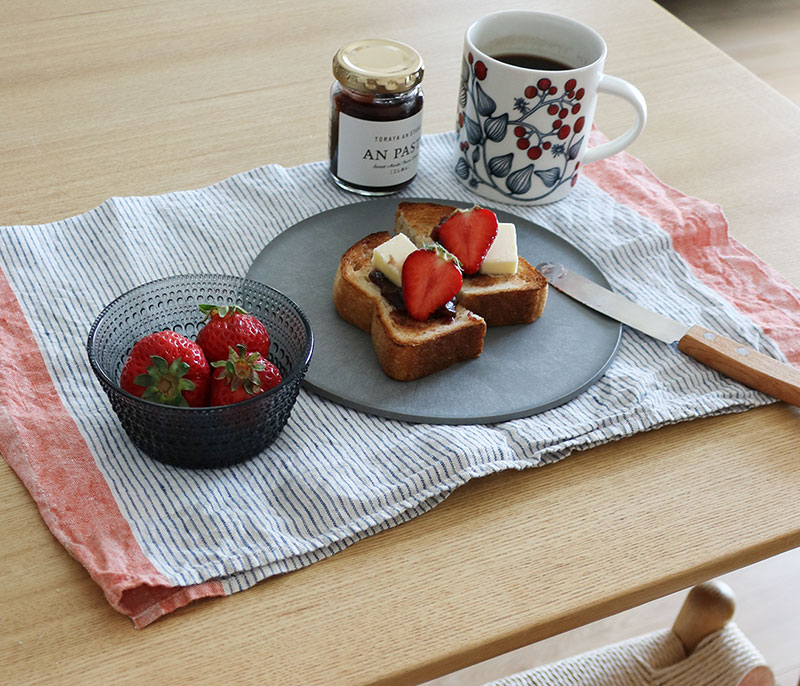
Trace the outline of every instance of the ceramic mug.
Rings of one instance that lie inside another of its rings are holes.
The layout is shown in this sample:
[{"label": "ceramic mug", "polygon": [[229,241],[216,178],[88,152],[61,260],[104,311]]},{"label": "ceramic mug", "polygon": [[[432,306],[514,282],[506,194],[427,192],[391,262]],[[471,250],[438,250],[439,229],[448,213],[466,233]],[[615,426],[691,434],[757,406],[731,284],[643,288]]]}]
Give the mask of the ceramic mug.
[{"label": "ceramic mug", "polygon": [[[493,13],[478,20],[467,29],[465,39],[457,123],[458,138],[454,170],[459,180],[477,194],[496,201],[542,204],[559,200],[568,194],[579,178],[581,166],[615,154],[630,145],[643,130],[646,119],[646,103],[640,91],[626,81],[603,73],[607,47],[599,33],[579,22],[559,15],[535,11],[513,10]],[[620,137],[587,150],[598,94],[605,93],[624,98],[633,106],[637,117],[634,125]]]}]

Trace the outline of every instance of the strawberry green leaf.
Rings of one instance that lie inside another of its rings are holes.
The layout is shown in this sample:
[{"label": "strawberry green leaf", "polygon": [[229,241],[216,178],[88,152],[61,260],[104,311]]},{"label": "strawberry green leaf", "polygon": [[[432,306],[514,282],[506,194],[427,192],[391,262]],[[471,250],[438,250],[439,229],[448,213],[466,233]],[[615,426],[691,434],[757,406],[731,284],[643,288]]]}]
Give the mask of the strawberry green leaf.
[{"label": "strawberry green leaf", "polygon": [[155,381],[154,377],[148,374],[140,374],[135,377],[134,382],[137,385],[145,387],[149,386],[154,385]]},{"label": "strawberry green leaf", "polygon": [[183,395],[183,391],[192,391],[196,389],[196,384],[190,379],[184,378],[191,367],[179,357],[170,364],[162,357],[158,355],[151,355],[152,366],[148,367],[146,373],[137,375],[134,380],[134,384],[145,387],[142,397],[147,400],[161,404],[182,406],[189,405]]},{"label": "strawberry green leaf", "polygon": [[209,319],[215,311],[220,318],[223,318],[229,314],[248,314],[244,309],[237,305],[224,305],[200,304],[198,306],[202,313]]},{"label": "strawberry green leaf", "polygon": [[[157,373],[162,374],[169,373],[170,367],[166,360],[162,357],[157,355],[152,355],[151,360],[153,367]],[[150,370],[148,368],[148,373]]]}]

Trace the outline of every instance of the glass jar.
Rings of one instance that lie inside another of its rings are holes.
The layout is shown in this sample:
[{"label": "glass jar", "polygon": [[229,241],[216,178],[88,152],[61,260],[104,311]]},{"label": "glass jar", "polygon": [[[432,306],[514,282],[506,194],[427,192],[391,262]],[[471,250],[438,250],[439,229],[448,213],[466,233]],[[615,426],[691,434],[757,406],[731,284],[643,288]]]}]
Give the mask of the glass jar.
[{"label": "glass jar", "polygon": [[394,41],[379,39],[358,40],[343,46],[333,58],[334,83],[332,87],[329,149],[331,174],[335,182],[344,189],[364,195],[387,195],[398,191],[408,185],[416,175],[422,118],[423,96],[420,86],[424,70],[421,57],[411,46]]}]

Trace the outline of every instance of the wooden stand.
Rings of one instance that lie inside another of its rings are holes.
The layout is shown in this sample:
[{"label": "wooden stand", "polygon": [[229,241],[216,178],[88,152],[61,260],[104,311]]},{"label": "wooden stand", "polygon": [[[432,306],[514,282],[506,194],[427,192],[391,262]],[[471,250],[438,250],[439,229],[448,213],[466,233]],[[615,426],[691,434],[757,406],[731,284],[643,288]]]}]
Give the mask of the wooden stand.
[{"label": "wooden stand", "polygon": [[733,593],[729,586],[721,582],[709,580],[692,588],[678,614],[672,628],[674,632],[681,641],[688,655],[692,653],[700,642],[707,636],[721,629],[732,619],[735,609],[735,602]]},{"label": "wooden stand", "polygon": [[[710,581],[699,584],[691,589],[678,614],[672,627],[673,631],[681,641],[688,657],[704,638],[721,629],[732,619],[735,609],[735,599],[732,591],[727,584],[717,581]],[[771,670],[765,667],[757,667],[747,674],[738,686],[775,686],[774,677]]]}]

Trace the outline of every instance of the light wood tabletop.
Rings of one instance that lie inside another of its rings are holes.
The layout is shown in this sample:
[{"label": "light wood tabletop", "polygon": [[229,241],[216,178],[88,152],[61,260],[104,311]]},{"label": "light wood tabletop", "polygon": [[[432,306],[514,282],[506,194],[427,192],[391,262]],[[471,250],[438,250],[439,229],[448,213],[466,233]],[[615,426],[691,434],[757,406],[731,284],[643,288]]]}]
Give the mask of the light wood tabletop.
[{"label": "light wood tabletop", "polygon": [[[107,604],[100,589],[48,532],[23,484],[3,461],[0,471],[0,679],[9,683],[236,683],[305,684],[417,683],[627,608],[800,545],[800,411],[781,403],[753,411],[674,425],[570,456],[552,466],[474,480],[430,512],[301,571],[278,577],[230,597],[198,602],[139,631]],[[412,43],[426,59],[424,133],[448,131],[454,122],[463,30],[490,7],[474,0],[339,2],[272,0],[69,1],[49,4],[9,0],[0,19],[0,225],[53,221],[88,210],[111,196],[152,194],[199,187],[269,162],[289,166],[326,158],[331,56],[345,41],[374,35]],[[583,0],[543,0],[535,6],[575,17],[598,29],[609,45],[607,72],[635,83],[647,98],[650,121],[631,151],[665,182],[685,192],[723,205],[732,234],[793,283],[800,286],[800,183],[800,110],[649,0],[600,3]],[[609,136],[628,127],[629,110],[607,98],[599,104],[597,125]],[[507,0],[497,0],[490,10],[519,6]]]}]

